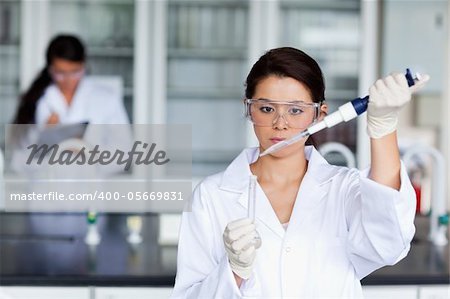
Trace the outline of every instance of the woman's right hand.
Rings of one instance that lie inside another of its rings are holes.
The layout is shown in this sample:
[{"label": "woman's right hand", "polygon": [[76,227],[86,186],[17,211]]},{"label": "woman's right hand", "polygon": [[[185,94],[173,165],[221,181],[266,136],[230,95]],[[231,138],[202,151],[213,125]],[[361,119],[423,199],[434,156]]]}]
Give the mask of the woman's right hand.
[{"label": "woman's right hand", "polygon": [[54,125],[59,123],[59,117],[57,113],[53,112],[48,119],[47,122],[48,125]]},{"label": "woman's right hand", "polygon": [[256,251],[261,245],[259,235],[252,220],[248,218],[244,218],[229,222],[223,234],[223,240],[231,268],[235,274],[244,279],[248,279],[251,274],[254,260],[256,256]]}]

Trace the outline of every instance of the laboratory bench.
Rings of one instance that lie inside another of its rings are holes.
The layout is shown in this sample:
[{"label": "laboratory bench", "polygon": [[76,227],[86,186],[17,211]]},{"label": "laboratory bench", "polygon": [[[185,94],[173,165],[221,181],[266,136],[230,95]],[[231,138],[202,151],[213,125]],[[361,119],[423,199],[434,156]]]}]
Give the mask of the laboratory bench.
[{"label": "laboratory bench", "polygon": [[[173,287],[176,270],[176,258],[177,248],[173,245],[160,245],[158,241],[159,225],[159,214],[142,214],[142,232],[143,242],[137,245],[131,245],[128,241],[127,214],[99,214],[97,224],[101,237],[101,242],[96,246],[87,246],[84,241],[88,225],[85,213],[0,213],[0,286],[104,286]],[[429,221],[427,217],[416,217],[416,235],[410,252],[407,257],[394,266],[386,267],[378,270],[362,280],[362,285],[442,285],[449,284],[449,246],[439,247],[432,246],[426,239]]]}]

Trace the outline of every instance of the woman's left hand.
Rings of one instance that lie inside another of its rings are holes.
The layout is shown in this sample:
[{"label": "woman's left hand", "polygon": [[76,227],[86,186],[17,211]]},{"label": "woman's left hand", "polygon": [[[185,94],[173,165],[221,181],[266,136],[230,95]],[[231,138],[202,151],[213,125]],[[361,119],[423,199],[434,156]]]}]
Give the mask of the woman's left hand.
[{"label": "woman's left hand", "polygon": [[398,117],[399,112],[411,99],[411,94],[424,86],[430,77],[427,75],[423,75],[420,81],[416,81],[415,85],[409,87],[404,74],[398,73],[394,73],[384,78],[378,80],[369,88],[369,102],[367,112],[367,131],[370,137],[378,139],[391,133],[397,129]]},{"label": "woman's left hand", "polygon": [[57,113],[53,112],[48,119],[47,122],[48,125],[54,125],[59,123],[59,117]]}]

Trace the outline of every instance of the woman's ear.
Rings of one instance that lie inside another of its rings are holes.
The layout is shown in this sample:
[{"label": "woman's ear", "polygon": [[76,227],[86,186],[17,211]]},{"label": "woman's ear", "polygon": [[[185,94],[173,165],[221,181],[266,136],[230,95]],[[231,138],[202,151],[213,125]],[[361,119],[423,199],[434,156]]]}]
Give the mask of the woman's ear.
[{"label": "woman's ear", "polygon": [[328,105],[326,103],[322,103],[320,107],[319,117],[318,119],[319,121],[323,120],[324,117],[328,115]]}]

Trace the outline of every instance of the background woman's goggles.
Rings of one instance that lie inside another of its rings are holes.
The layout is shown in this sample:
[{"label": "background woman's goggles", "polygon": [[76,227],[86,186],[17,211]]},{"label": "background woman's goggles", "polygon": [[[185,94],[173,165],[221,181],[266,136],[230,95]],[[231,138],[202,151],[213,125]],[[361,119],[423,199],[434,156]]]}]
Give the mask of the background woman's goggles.
[{"label": "background woman's goggles", "polygon": [[86,70],[83,68],[78,70],[72,71],[57,71],[59,70],[50,69],[50,73],[53,79],[54,80],[58,82],[62,81],[66,79],[81,79],[81,76],[82,78]]}]

